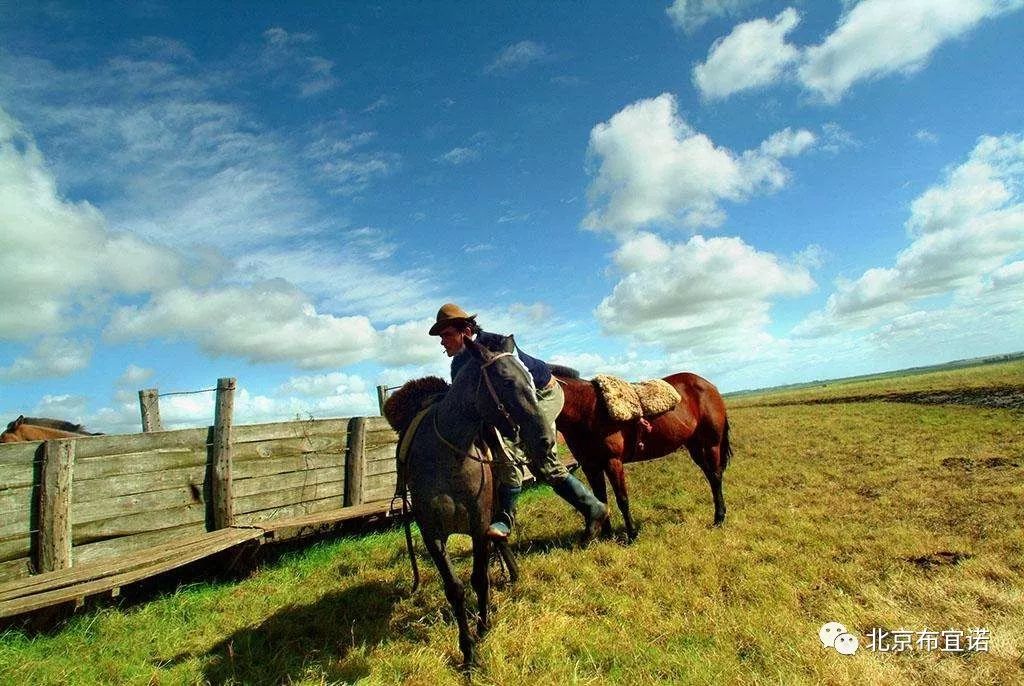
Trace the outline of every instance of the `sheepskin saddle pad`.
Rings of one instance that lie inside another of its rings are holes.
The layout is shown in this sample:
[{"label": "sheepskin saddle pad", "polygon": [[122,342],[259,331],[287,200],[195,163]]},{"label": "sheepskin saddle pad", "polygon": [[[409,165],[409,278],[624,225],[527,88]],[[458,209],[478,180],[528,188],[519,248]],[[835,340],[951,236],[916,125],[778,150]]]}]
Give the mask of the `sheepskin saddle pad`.
[{"label": "sheepskin saddle pad", "polygon": [[656,379],[635,383],[631,383],[611,375],[596,375],[593,381],[607,408],[610,418],[616,421],[631,421],[639,418],[661,414],[673,408],[679,403],[681,396],[672,386],[663,380]]},{"label": "sheepskin saddle pad", "polygon": [[393,429],[400,434],[404,434],[418,413],[427,407],[447,392],[450,386],[445,380],[435,376],[431,376],[409,381],[389,396],[384,404],[383,410],[384,416]]}]

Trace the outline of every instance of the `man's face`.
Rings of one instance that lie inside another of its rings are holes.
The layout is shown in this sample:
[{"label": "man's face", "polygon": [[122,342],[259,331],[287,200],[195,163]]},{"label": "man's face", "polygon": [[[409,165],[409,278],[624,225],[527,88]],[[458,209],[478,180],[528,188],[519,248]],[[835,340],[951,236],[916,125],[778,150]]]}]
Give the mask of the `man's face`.
[{"label": "man's face", "polygon": [[441,344],[444,348],[447,355],[452,357],[460,353],[464,348],[463,336],[472,336],[472,331],[468,326],[461,329],[451,326],[444,329],[440,332]]}]

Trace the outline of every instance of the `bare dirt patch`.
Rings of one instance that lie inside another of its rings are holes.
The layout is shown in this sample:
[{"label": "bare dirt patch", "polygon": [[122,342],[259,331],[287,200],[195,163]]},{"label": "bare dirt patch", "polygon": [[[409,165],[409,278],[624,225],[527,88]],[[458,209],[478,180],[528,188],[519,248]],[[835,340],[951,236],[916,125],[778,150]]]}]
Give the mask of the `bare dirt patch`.
[{"label": "bare dirt patch", "polygon": [[922,556],[917,557],[907,558],[907,561],[924,570],[930,570],[946,566],[953,566],[957,565],[964,560],[970,559],[974,556],[969,553],[954,551],[937,551],[937,552]]}]

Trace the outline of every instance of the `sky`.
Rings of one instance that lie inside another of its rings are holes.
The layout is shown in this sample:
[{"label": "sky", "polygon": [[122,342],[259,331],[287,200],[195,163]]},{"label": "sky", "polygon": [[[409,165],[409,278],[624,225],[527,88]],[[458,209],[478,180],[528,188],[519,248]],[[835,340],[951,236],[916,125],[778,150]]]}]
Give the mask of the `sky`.
[{"label": "sky", "polygon": [[[441,303],[458,302],[488,331],[514,334],[523,351],[550,361],[638,380],[690,370],[731,391],[904,368],[1024,350],[1024,0],[664,0],[657,2],[361,3],[55,2],[0,0],[0,420],[24,414],[72,420],[106,433],[140,431],[139,389],[179,392],[213,388],[220,377],[236,377],[236,423],[377,414],[376,387],[447,371],[449,360],[428,330]],[[212,423],[213,393],[161,397],[161,417],[168,428]]]}]

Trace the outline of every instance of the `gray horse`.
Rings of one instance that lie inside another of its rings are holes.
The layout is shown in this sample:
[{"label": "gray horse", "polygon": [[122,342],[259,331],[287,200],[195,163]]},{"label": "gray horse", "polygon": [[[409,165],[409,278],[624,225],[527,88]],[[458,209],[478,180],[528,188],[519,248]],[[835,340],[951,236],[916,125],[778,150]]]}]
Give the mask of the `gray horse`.
[{"label": "gray horse", "polygon": [[[469,338],[464,340],[472,359],[457,374],[450,389],[422,420],[412,439],[407,458],[406,471],[413,513],[426,547],[442,577],[447,598],[453,609],[459,632],[459,643],[467,669],[472,665],[474,642],[488,630],[489,579],[488,569],[491,547],[486,531],[491,521],[493,501],[493,486],[490,461],[483,440],[484,428],[491,425],[509,439],[519,432],[529,457],[545,455],[555,441],[555,431],[541,419],[530,375],[516,357],[514,341],[509,336],[499,351],[493,353]],[[472,585],[477,596],[479,615],[475,636],[470,631],[466,614],[464,585],[456,575],[446,551],[446,541],[453,532],[472,536],[473,558]]]}]

